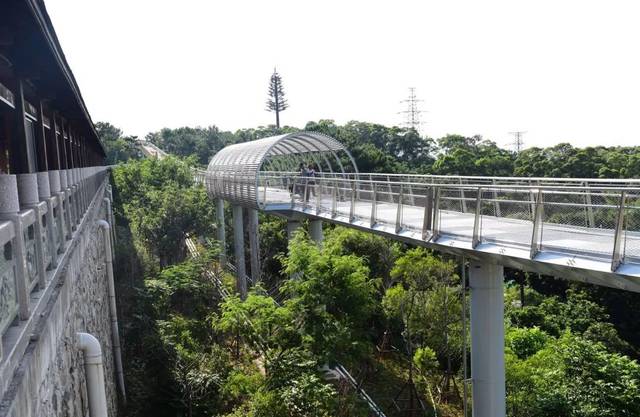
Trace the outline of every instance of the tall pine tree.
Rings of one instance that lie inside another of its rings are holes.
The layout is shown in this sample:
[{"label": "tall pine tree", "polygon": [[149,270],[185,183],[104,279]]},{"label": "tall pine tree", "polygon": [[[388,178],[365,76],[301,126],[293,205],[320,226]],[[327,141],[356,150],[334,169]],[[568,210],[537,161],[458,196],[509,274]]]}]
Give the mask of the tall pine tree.
[{"label": "tall pine tree", "polygon": [[274,71],[270,79],[268,94],[268,99],[266,103],[266,111],[275,112],[276,116],[276,127],[280,129],[279,113],[287,109],[288,105],[287,100],[286,100],[281,77],[274,67]]}]

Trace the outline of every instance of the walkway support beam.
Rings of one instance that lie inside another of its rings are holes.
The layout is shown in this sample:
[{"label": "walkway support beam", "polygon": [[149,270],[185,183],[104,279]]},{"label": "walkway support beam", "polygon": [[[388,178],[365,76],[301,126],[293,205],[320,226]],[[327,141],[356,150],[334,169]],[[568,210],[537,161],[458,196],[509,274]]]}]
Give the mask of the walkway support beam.
[{"label": "walkway support beam", "polygon": [[225,225],[224,204],[224,200],[219,198],[216,201],[216,209],[217,229],[216,231],[217,235],[217,239],[220,245],[220,252],[219,259],[221,266],[225,267],[224,266],[226,262],[226,242]]},{"label": "walkway support beam", "polygon": [[473,403],[473,417],[505,417],[506,410],[505,401],[504,325],[503,266],[495,264],[474,261],[470,263],[469,274],[469,283],[471,291],[471,360]]},{"label": "walkway support beam", "polygon": [[243,216],[243,206],[233,205],[233,212],[234,242],[234,248],[237,279],[237,289],[242,299],[245,299],[247,295],[246,269],[245,264],[244,241]]},{"label": "walkway support beam", "polygon": [[321,246],[324,238],[323,233],[323,224],[322,220],[314,220],[309,220],[309,229],[311,239],[319,246]]},{"label": "walkway support beam", "polygon": [[260,267],[260,256],[259,233],[259,224],[258,211],[255,209],[248,209],[248,221],[250,250],[250,254],[251,276],[253,285],[260,281],[261,276]]},{"label": "walkway support beam", "polygon": [[301,222],[298,220],[289,219],[288,221],[287,219],[287,235],[288,241],[292,240],[295,233],[301,226]]}]

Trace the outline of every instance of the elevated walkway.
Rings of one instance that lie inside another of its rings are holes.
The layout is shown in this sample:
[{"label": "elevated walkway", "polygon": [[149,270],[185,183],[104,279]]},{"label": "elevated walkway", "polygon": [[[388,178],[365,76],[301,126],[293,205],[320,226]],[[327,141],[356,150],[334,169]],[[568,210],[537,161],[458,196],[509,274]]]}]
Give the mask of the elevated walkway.
[{"label": "elevated walkway", "polygon": [[[321,244],[323,221],[382,235],[469,259],[469,288],[471,292],[471,359],[474,417],[505,417],[504,308],[503,267],[508,266],[537,273],[636,292],[640,292],[640,180],[444,176],[359,173],[350,153],[335,139],[314,132],[300,132],[229,146],[214,156],[206,171],[196,171],[196,180],[204,185],[217,204],[218,239],[225,248],[224,201],[233,205],[234,252],[237,265],[237,288],[242,298],[247,295],[247,281],[245,272],[244,213],[248,213],[252,277],[254,282],[260,277],[258,223],[258,210],[288,218],[288,233],[300,226],[300,219],[309,219],[311,238]],[[313,175],[305,167],[313,167]]]},{"label": "elevated walkway", "polygon": [[[197,177],[206,187],[211,197],[222,199],[243,207],[269,212],[293,219],[307,218],[318,219],[383,235],[444,252],[497,263],[533,272],[632,291],[640,292],[640,180],[448,176],[359,173],[347,150],[335,140],[319,134],[303,132],[229,146],[218,153],[212,160],[207,170],[198,172]],[[295,169],[301,163],[318,167],[314,177],[305,176]],[[308,140],[314,145],[300,145]]]}]

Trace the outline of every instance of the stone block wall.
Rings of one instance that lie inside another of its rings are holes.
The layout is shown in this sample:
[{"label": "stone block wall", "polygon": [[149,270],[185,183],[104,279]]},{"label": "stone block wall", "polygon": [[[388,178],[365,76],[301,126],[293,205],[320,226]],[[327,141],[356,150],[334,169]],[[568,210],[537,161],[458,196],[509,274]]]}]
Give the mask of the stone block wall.
[{"label": "stone block wall", "polygon": [[86,332],[95,336],[102,345],[109,417],[117,416],[117,391],[114,367],[105,257],[104,232],[95,224],[107,211],[103,209],[104,185],[95,197],[92,205],[67,248],[51,282],[51,293],[30,334],[28,344],[12,378],[2,396],[0,407],[0,417],[83,417],[89,415],[83,354],[77,347],[76,332]]}]

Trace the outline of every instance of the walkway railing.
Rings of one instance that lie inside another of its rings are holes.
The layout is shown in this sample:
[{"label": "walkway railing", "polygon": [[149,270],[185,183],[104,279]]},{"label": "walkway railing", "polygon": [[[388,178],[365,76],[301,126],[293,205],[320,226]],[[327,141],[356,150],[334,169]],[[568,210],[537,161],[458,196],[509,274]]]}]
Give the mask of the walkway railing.
[{"label": "walkway railing", "polygon": [[[532,259],[542,250],[558,251],[609,262],[611,271],[616,271],[622,263],[640,264],[640,180],[540,178],[520,178],[371,174],[319,174],[313,177],[306,177],[290,172],[262,172],[258,180],[258,205],[265,210],[292,210],[371,227],[386,226],[399,234],[411,234],[427,241],[434,242],[444,236],[452,236],[459,240],[469,241],[473,249],[483,243],[498,243],[528,250]],[[205,171],[196,172],[196,179],[213,189],[221,184],[210,184]],[[224,187],[234,187],[238,184],[227,181]]]},{"label": "walkway railing", "polygon": [[96,194],[104,184],[107,173],[107,167],[92,167],[19,175],[0,175],[0,251],[0,337],[4,338],[0,344],[0,369],[5,369],[4,363],[3,346],[11,348],[20,341],[9,341],[4,337],[10,329],[30,319],[35,312],[38,298],[49,288],[65,252],[69,249],[79,227]]}]

